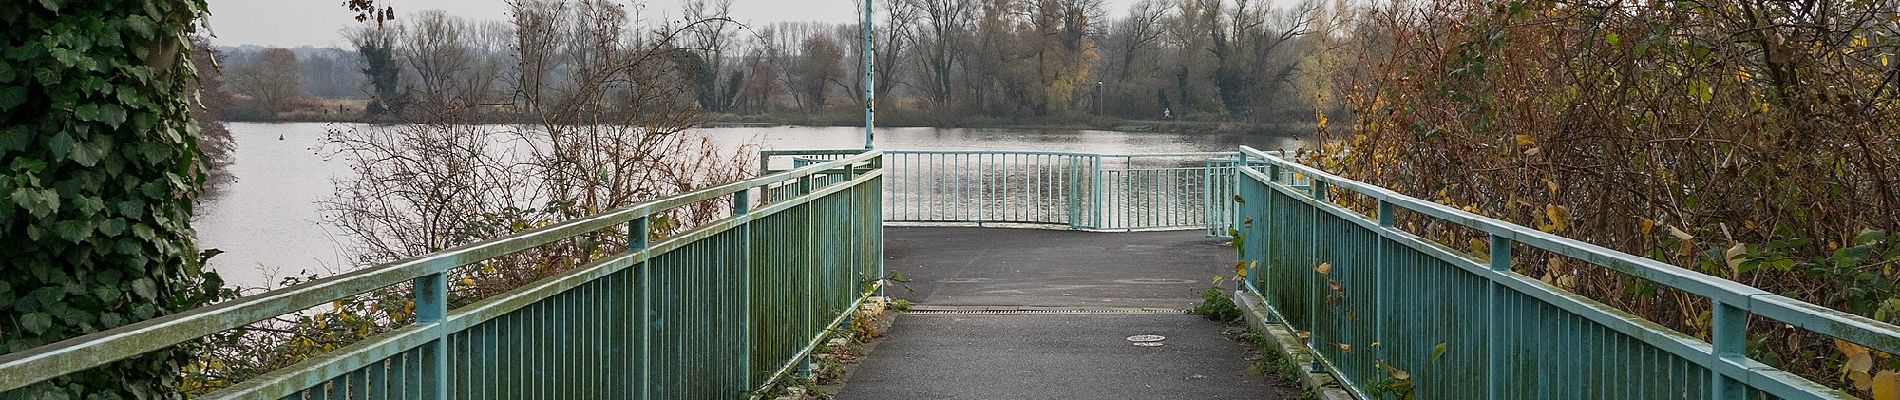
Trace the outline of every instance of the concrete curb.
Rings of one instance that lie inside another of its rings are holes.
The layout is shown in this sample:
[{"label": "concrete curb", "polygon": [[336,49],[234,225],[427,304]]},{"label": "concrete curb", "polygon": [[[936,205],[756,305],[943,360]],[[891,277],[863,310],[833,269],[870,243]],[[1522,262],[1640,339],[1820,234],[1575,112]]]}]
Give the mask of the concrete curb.
[{"label": "concrete curb", "polygon": [[[1296,363],[1304,371],[1315,361],[1298,336],[1283,324],[1278,322],[1268,323],[1270,319],[1263,301],[1259,296],[1244,290],[1237,290],[1233,297],[1242,309],[1244,318],[1249,327],[1265,335],[1272,348],[1263,350],[1276,352],[1286,359]],[[1323,400],[1356,400],[1329,372],[1303,372],[1297,378],[1304,390]]]}]

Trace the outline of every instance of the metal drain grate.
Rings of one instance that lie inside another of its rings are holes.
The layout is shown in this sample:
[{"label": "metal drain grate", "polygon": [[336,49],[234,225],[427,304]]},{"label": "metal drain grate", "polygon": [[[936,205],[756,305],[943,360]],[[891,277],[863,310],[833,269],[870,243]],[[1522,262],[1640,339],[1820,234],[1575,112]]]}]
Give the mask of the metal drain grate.
[{"label": "metal drain grate", "polygon": [[1102,308],[1098,307],[1076,308],[1017,308],[1013,309],[992,307],[926,307],[918,306],[911,309],[907,314],[928,315],[953,314],[966,315],[1173,315],[1190,314],[1189,310],[1157,308]]}]

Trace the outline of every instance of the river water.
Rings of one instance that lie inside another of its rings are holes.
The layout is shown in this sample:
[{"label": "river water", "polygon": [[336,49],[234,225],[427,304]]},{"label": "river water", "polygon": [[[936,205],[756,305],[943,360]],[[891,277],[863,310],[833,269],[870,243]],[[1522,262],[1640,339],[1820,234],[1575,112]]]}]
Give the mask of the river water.
[{"label": "river water", "polygon": [[[229,126],[236,139],[235,159],[228,171],[234,180],[218,186],[201,201],[195,223],[201,248],[223,250],[208,263],[231,284],[249,289],[273,287],[284,277],[316,275],[325,276],[353,269],[349,238],[324,221],[317,202],[333,195],[336,181],[350,177],[346,162],[321,155],[320,142],[329,125],[317,123],[268,124],[234,123]],[[1293,139],[1258,135],[1144,133],[1099,131],[989,129],[880,128],[875,131],[878,148],[910,150],[1022,150],[1112,153],[1149,152],[1234,151],[1239,144],[1265,149],[1298,147]],[[862,147],[863,128],[799,127],[742,127],[699,129],[722,146],[735,147],[754,142],[768,149],[821,149]]]}]

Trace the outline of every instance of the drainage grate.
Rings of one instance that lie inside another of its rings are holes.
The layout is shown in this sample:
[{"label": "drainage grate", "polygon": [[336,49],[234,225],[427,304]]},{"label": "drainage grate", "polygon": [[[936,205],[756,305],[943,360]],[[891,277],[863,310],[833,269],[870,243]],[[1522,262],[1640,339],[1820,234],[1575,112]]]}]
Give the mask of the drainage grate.
[{"label": "drainage grate", "polygon": [[928,307],[918,306],[911,309],[908,314],[928,315],[945,314],[976,315],[1131,315],[1174,315],[1189,314],[1189,310],[1157,308],[1113,308],[1091,307],[1067,308],[1009,308],[987,307]]}]

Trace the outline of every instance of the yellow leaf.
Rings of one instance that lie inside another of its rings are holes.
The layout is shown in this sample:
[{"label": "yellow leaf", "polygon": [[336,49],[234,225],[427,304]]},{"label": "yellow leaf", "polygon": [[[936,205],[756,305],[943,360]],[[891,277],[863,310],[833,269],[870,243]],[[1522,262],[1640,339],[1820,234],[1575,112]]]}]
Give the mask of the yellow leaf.
[{"label": "yellow leaf", "polygon": [[1217,275],[1212,279],[1212,284],[1217,285],[1222,282],[1225,278],[1225,276]]},{"label": "yellow leaf", "polygon": [[1307,331],[1302,331],[1297,333],[1298,337],[1303,340],[1307,340],[1311,338],[1311,333]]},{"label": "yellow leaf", "polygon": [[1854,343],[1839,339],[1834,339],[1834,345],[1841,354],[1851,357],[1857,354],[1864,354],[1870,352],[1868,348]]},{"label": "yellow leaf", "polygon": [[1533,156],[1541,154],[1541,147],[1531,147],[1523,153],[1528,156]]},{"label": "yellow leaf", "polygon": [[1549,191],[1552,196],[1556,196],[1559,192],[1560,187],[1555,181],[1547,178],[1544,181]]},{"label": "yellow leaf", "polygon": [[1518,145],[1527,147],[1532,146],[1536,144],[1535,140],[1531,136],[1524,134],[1515,135],[1515,140]]},{"label": "yellow leaf", "polygon": [[1642,218],[1639,224],[1642,235],[1646,237],[1651,234],[1655,225],[1655,221],[1647,218]]},{"label": "yellow leaf", "polygon": [[1565,206],[1553,205],[1546,205],[1546,217],[1547,217],[1553,232],[1562,232],[1567,226],[1567,221],[1569,218],[1569,210]]},{"label": "yellow leaf", "polygon": [[1893,371],[1881,371],[1872,378],[1871,391],[1874,400],[1900,400],[1900,374]]},{"label": "yellow leaf", "polygon": [[1857,390],[1865,391],[1871,389],[1872,380],[1871,375],[1865,372],[1856,371],[1848,372],[1848,378],[1852,383],[1853,387]]},{"label": "yellow leaf", "polygon": [[1319,274],[1326,275],[1330,274],[1332,267],[1329,263],[1320,263],[1315,269]]}]

